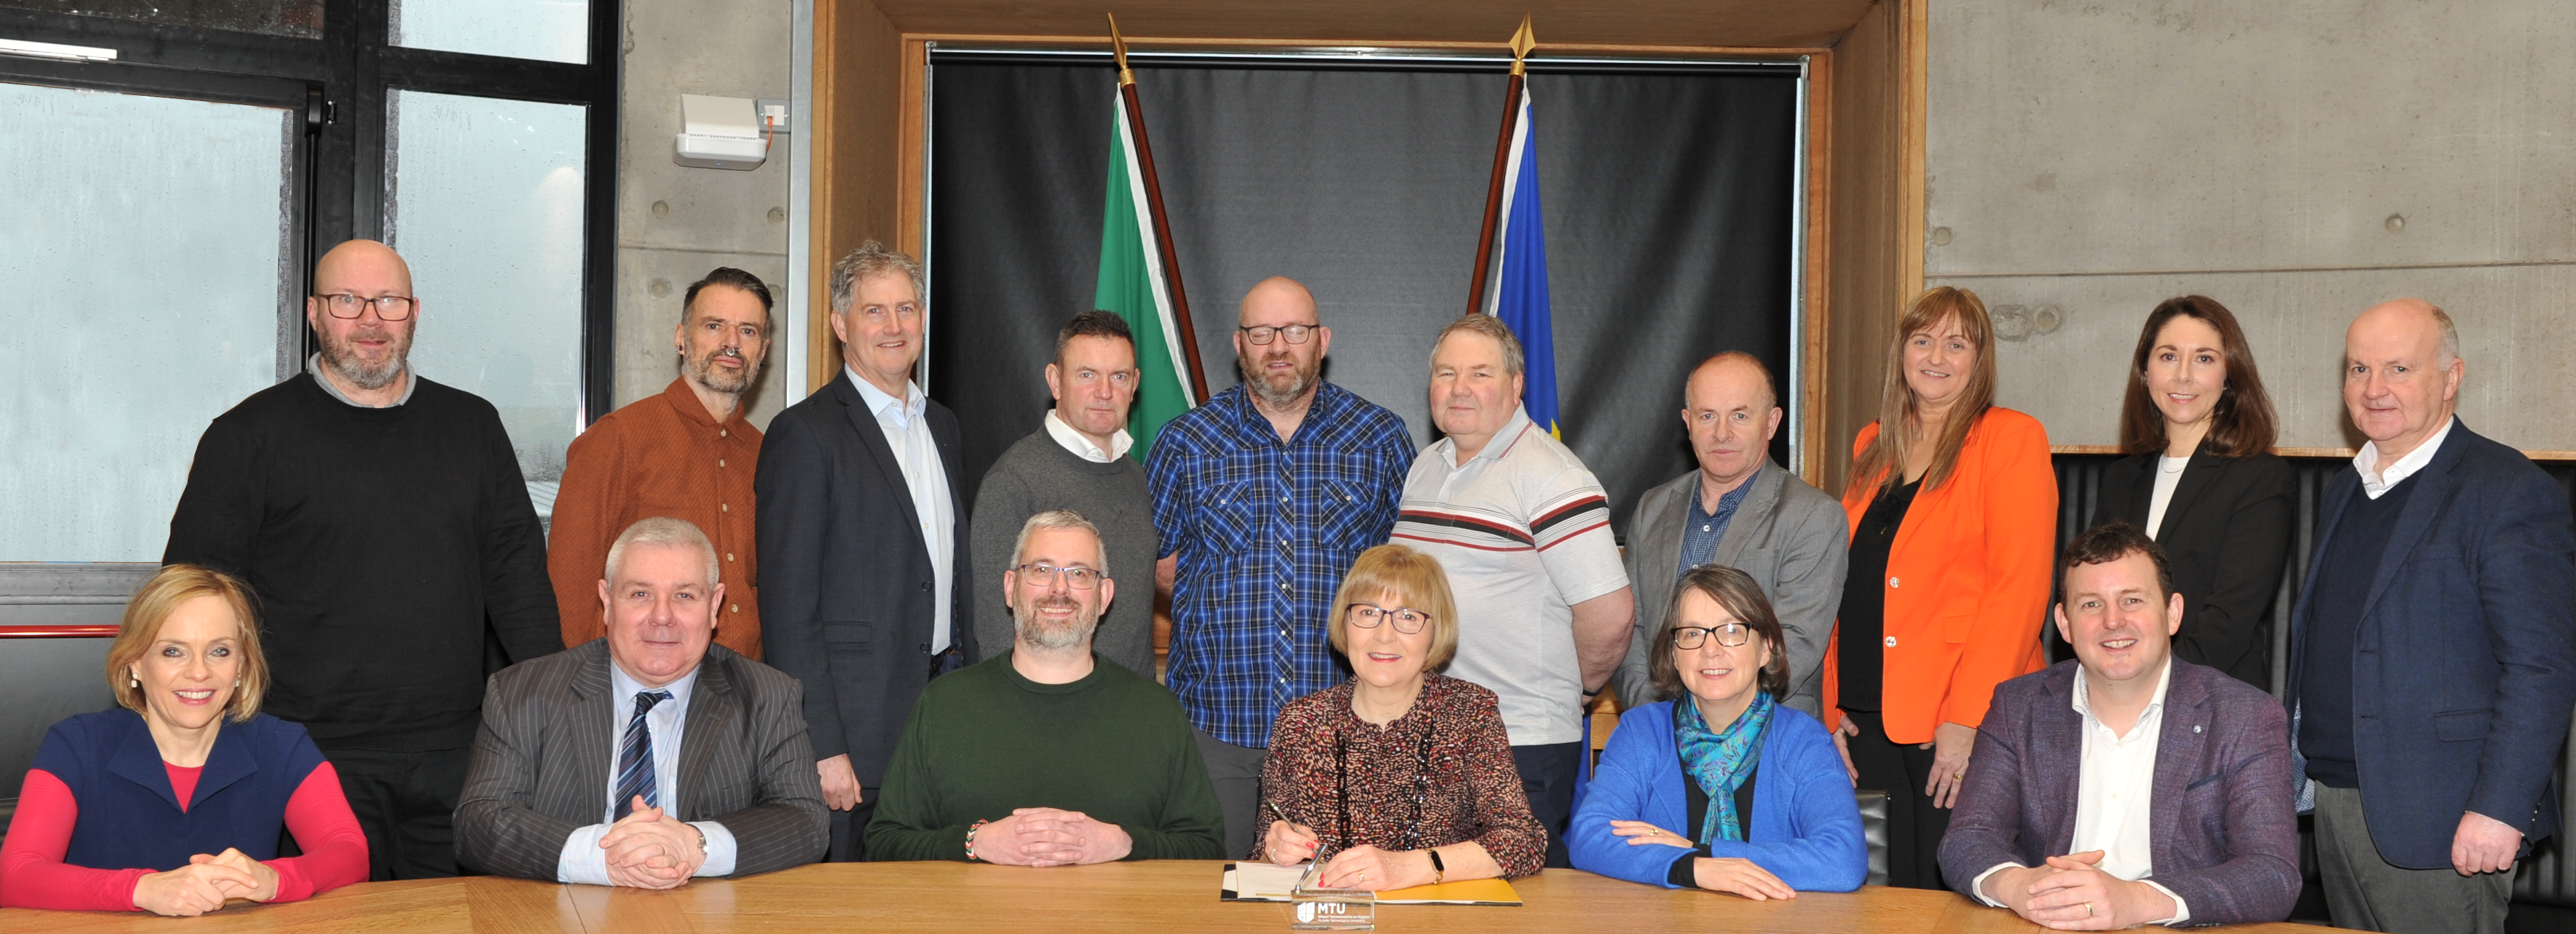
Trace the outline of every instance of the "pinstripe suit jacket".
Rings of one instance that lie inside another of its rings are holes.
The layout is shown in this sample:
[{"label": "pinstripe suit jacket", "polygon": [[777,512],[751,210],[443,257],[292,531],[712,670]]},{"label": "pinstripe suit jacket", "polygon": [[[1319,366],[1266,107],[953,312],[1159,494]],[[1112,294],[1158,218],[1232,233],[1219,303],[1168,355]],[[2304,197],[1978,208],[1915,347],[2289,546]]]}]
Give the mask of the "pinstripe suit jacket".
[{"label": "pinstripe suit jacket", "polygon": [[[614,761],[608,643],[601,638],[551,656],[514,665],[489,678],[469,773],[454,822],[459,863],[490,874],[553,881],[564,842],[578,828],[599,822],[605,810],[604,790]],[[819,858],[828,843],[827,820],[807,733],[799,683],[779,671],[710,644],[685,714],[675,814],[680,820],[721,822],[737,839],[736,877],[801,865]]]}]

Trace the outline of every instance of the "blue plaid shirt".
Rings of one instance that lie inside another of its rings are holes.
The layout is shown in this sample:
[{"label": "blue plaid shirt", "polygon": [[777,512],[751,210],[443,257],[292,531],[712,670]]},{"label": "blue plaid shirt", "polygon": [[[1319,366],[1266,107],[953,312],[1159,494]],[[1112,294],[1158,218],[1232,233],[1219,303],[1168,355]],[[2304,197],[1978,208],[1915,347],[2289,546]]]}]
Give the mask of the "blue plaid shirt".
[{"label": "blue plaid shirt", "polygon": [[1234,746],[1266,747],[1279,708],[1289,700],[1339,684],[1348,674],[1328,643],[1330,601],[1345,571],[1362,551],[1388,540],[1415,449],[1400,417],[1333,384],[1323,383],[1292,441],[1283,443],[1240,384],[1166,424],[1154,440],[1147,468],[1162,556],[1177,555],[1167,682],[1198,728]]}]

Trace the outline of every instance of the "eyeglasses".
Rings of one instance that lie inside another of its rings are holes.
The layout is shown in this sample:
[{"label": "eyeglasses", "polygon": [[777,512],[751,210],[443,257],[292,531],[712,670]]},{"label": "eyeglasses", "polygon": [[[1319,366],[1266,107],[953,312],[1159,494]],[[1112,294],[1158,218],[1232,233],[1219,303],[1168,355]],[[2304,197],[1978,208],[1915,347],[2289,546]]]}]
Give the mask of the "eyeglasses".
[{"label": "eyeglasses", "polygon": [[1347,608],[1347,618],[1350,625],[1361,628],[1376,628],[1384,621],[1391,618],[1396,631],[1403,634],[1419,634],[1433,617],[1425,612],[1410,608],[1384,608],[1370,603],[1352,603]]},{"label": "eyeglasses", "polygon": [[1742,623],[1727,623],[1717,627],[1677,627],[1672,630],[1672,644],[1677,649],[1689,650],[1701,647],[1710,636],[1714,635],[1719,645],[1725,647],[1739,647],[1748,643],[1751,633],[1750,628]]},{"label": "eyeglasses", "polygon": [[381,321],[401,321],[410,317],[417,301],[409,296],[389,295],[370,298],[349,293],[336,293],[316,296],[331,318],[355,319],[360,317],[364,309],[372,305]]},{"label": "eyeglasses", "polygon": [[1042,587],[1052,586],[1060,574],[1069,588],[1080,590],[1091,590],[1105,577],[1101,571],[1086,567],[1060,567],[1043,563],[1028,563],[1013,568],[1019,573],[1021,583]]},{"label": "eyeglasses", "polygon": [[1286,326],[1255,326],[1238,328],[1250,343],[1257,345],[1270,345],[1276,336],[1285,336],[1289,344],[1304,344],[1309,341],[1313,332],[1322,326],[1316,325],[1295,324]]}]

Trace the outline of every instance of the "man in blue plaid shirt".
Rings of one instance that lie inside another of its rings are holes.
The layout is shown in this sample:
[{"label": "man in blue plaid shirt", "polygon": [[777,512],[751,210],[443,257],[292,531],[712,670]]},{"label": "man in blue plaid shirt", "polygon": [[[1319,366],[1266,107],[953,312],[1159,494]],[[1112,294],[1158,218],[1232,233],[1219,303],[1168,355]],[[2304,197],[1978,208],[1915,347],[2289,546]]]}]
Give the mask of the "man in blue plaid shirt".
[{"label": "man in blue plaid shirt", "polygon": [[1245,381],[1166,424],[1154,440],[1147,471],[1163,558],[1172,563],[1173,623],[1166,679],[1194,723],[1201,752],[1225,815],[1227,857],[1249,856],[1264,756],[1273,722],[1285,701],[1339,684],[1348,674],[1327,641],[1330,601],[1344,573],[1362,550],[1387,541],[1416,448],[1399,416],[1319,377],[1331,337],[1308,290],[1293,280],[1275,276],[1256,285],[1243,300],[1234,344]]}]

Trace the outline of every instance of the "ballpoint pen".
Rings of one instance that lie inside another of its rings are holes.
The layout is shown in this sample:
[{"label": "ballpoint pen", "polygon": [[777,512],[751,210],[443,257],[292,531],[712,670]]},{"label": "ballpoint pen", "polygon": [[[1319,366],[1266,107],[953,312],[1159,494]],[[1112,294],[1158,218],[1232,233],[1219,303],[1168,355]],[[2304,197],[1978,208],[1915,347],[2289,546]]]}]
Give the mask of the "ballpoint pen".
[{"label": "ballpoint pen", "polygon": [[[1295,888],[1303,890],[1307,888],[1317,872],[1327,860],[1327,851],[1322,850],[1319,839],[1317,852],[1313,856],[1308,868],[1301,875]],[[1294,824],[1275,801],[1265,801],[1264,805],[1278,821]]]}]

